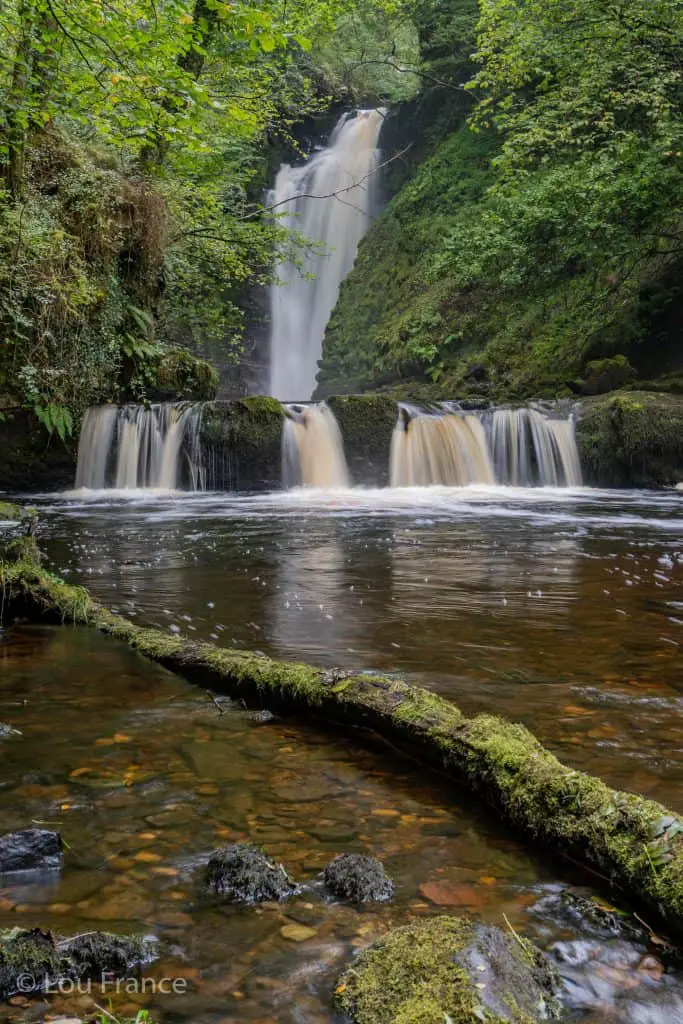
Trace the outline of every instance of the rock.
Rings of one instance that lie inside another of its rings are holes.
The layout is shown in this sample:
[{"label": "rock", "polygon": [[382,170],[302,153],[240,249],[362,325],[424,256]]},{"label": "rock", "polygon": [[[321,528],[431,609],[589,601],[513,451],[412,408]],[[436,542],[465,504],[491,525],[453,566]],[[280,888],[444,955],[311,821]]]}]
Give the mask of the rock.
[{"label": "rock", "polygon": [[362,854],[341,854],[328,864],[323,873],[324,887],[338,899],[355,903],[382,901],[390,900],[395,890],[394,883],[386,873],[383,864],[377,859]]},{"label": "rock", "polygon": [[55,943],[53,936],[38,929],[22,931],[16,929],[4,936],[0,932],[0,999],[4,1000],[16,994],[27,995],[38,993],[63,981],[86,980],[99,980],[105,971],[118,978],[125,977],[138,970],[142,963],[150,959],[153,947],[143,939],[96,932],[81,935]]},{"label": "rock", "polygon": [[20,731],[5,723],[0,722],[0,739],[8,738],[8,737],[21,735]]},{"label": "rock", "polygon": [[449,1020],[456,1024],[479,1024],[484,1021],[525,1023],[559,1016],[559,1006],[555,997],[559,979],[542,952],[529,942],[492,926],[475,923],[464,917],[441,916],[393,930],[357,957],[338,981],[335,992],[338,1007],[355,1024],[441,1024]]},{"label": "rock", "polygon": [[298,923],[291,923],[283,926],[280,930],[282,937],[288,940],[296,942],[302,942],[314,937],[317,933],[315,929]]},{"label": "rock", "polygon": [[118,935],[105,932],[90,932],[62,942],[58,947],[60,955],[67,958],[74,974],[79,979],[99,980],[104,973],[111,974],[115,977],[124,977],[130,972],[139,968],[145,961],[150,959],[151,945],[141,938]]},{"label": "rock", "polygon": [[205,885],[210,891],[230,901],[237,902],[251,902],[276,901],[288,898],[296,891],[296,886],[288,876],[283,866],[272,863],[258,847],[248,844],[236,844],[216,851],[211,856],[206,871]]},{"label": "rock", "polygon": [[50,933],[45,933],[36,928],[29,931],[15,929],[6,935],[0,946],[0,999],[5,1000],[14,995],[30,995],[44,990],[48,984],[56,982],[62,975],[60,960]]},{"label": "rock", "polygon": [[637,378],[637,373],[625,355],[618,355],[613,357],[591,361],[586,365],[584,379],[576,384],[578,389],[583,395],[592,396],[606,394],[634,382]]},{"label": "rock", "polygon": [[17,871],[24,871],[58,867],[60,863],[62,843],[60,833],[39,829],[26,829],[0,837],[0,874]]},{"label": "rock", "polygon": [[580,928],[582,934],[590,935],[604,940],[615,939],[645,943],[647,938],[647,931],[634,917],[608,904],[591,894],[586,895],[574,890],[566,889],[559,893],[554,893],[542,898],[531,910],[546,920],[553,920],[562,928],[571,927]]}]

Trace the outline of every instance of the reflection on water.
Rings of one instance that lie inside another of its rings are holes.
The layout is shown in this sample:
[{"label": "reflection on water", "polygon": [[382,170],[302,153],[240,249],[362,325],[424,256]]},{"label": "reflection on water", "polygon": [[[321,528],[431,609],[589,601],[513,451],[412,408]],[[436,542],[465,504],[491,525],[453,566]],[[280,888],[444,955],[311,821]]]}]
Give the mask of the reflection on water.
[{"label": "reflection on water", "polygon": [[181,498],[140,493],[132,501],[84,492],[46,505],[43,535],[55,568],[87,583],[106,604],[140,620],[221,644],[252,647],[278,657],[400,672],[457,700],[467,712],[494,711],[524,721],[567,761],[600,774],[615,785],[640,791],[682,809],[683,725],[683,537],[680,494],[477,488],[409,488],[391,491],[291,492],[254,498],[220,494]]},{"label": "reflection on water", "polygon": [[[0,643],[0,717],[22,733],[1,741],[0,832],[43,821],[59,826],[68,845],[62,872],[31,884],[5,878],[0,889],[0,928],[38,925],[64,935],[103,928],[157,936],[161,960],[149,971],[153,976],[186,978],[188,994],[154,998],[152,1005],[167,1020],[216,1024],[227,1021],[257,1021],[261,1024],[332,1024],[330,996],[336,975],[356,951],[393,926],[433,913],[466,912],[532,936],[556,959],[566,983],[566,999],[582,1022],[665,1024],[683,1018],[683,981],[638,940],[597,941],[592,929],[556,910],[558,894],[573,878],[571,868],[537,860],[453,788],[379,752],[313,728],[260,717],[226,701],[220,711],[208,696],[107,638],[85,629],[15,628]],[[216,905],[201,896],[197,875],[213,847],[238,840],[256,841],[306,886],[290,902],[245,908]],[[360,908],[325,903],[317,883],[318,872],[333,855],[345,849],[379,856],[398,885],[395,902]],[[296,922],[313,930],[305,941],[293,942],[281,930]],[[55,997],[50,1012],[87,1011],[87,1005]],[[114,998],[114,1010],[133,1014],[137,1008],[125,994]],[[18,1013],[9,1006],[0,1017]]]}]

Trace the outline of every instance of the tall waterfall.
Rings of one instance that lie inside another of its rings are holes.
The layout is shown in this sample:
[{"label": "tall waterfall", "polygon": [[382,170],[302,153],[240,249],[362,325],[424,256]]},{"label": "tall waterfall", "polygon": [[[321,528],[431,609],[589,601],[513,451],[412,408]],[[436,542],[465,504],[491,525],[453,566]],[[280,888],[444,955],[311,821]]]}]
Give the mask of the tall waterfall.
[{"label": "tall waterfall", "polygon": [[384,111],[378,109],[346,114],[339,121],[326,148],[317,153],[302,167],[281,166],[269,201],[283,217],[283,225],[297,232],[313,245],[304,256],[302,267],[283,259],[278,268],[278,281],[271,288],[270,394],[282,400],[308,400],[313,396],[325,329],[338,297],[340,284],[352,268],[359,243],[368,228],[375,200],[376,170],[379,160],[378,142]]},{"label": "tall waterfall", "polygon": [[349,486],[349,475],[344,453],[342,435],[334,415],[325,403],[307,406],[295,405],[288,406],[283,428],[282,441],[282,478],[284,487],[306,486],[320,488],[344,488]]},{"label": "tall waterfall", "polygon": [[148,407],[136,405],[91,407],[85,413],[80,436],[76,477],[76,488],[100,489],[112,487],[118,489],[153,488],[174,490],[184,484],[194,491],[202,487],[202,470],[199,455],[199,431],[201,423],[201,406],[192,404],[177,405],[166,403]]},{"label": "tall waterfall", "polygon": [[401,405],[397,425],[393,434],[390,459],[390,482],[392,487],[440,485],[497,484],[517,486],[581,486],[582,477],[572,418],[560,418],[535,409],[502,409],[477,414],[460,412],[451,406],[437,411],[428,411]]}]

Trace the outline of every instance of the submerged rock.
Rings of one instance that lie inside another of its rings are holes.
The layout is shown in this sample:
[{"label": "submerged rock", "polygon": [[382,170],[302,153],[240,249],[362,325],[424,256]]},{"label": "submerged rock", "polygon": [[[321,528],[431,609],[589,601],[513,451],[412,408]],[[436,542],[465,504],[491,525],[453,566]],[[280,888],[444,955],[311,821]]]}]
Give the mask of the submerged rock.
[{"label": "submerged rock", "polygon": [[356,1024],[469,1024],[512,1022],[523,1024],[559,1016],[559,1007],[555,995],[560,981],[543,953],[529,942],[492,926],[475,923],[466,918],[441,916],[391,931],[357,958],[336,984],[336,998],[339,1008]]},{"label": "submerged rock", "polygon": [[0,874],[18,871],[24,871],[58,867],[60,863],[62,846],[60,833],[34,828],[11,833],[0,837]]},{"label": "submerged rock", "polygon": [[296,890],[296,885],[288,876],[282,865],[272,863],[258,847],[248,844],[237,844],[215,851],[211,856],[206,871],[205,884],[210,891],[232,902],[246,902],[279,901],[291,896]]},{"label": "submerged rock", "polygon": [[383,864],[377,859],[362,854],[343,854],[336,857],[324,870],[323,877],[325,888],[338,899],[355,903],[383,901],[389,900],[393,896],[395,888],[393,881],[386,873]]}]

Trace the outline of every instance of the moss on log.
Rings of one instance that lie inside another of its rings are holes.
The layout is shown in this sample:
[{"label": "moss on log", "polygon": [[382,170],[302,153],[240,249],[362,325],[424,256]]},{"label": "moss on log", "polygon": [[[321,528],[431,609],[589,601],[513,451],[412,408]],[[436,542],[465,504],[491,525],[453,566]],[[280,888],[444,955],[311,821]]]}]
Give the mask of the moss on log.
[{"label": "moss on log", "polygon": [[442,771],[500,813],[501,818],[536,845],[543,845],[591,868],[678,935],[683,935],[683,821],[657,802],[611,788],[598,779],[563,765],[524,727],[485,713],[469,719],[452,703],[429,691],[386,676],[319,669],[306,664],[277,662],[261,655],[221,648],[138,626],[98,605],[83,588],[73,586],[42,570],[29,551],[15,563],[0,562],[3,618],[6,622],[17,616],[45,622],[87,624],[128,644],[132,649],[191,680],[244,700],[247,704],[306,715],[325,722],[367,727],[391,741],[396,748]]}]

